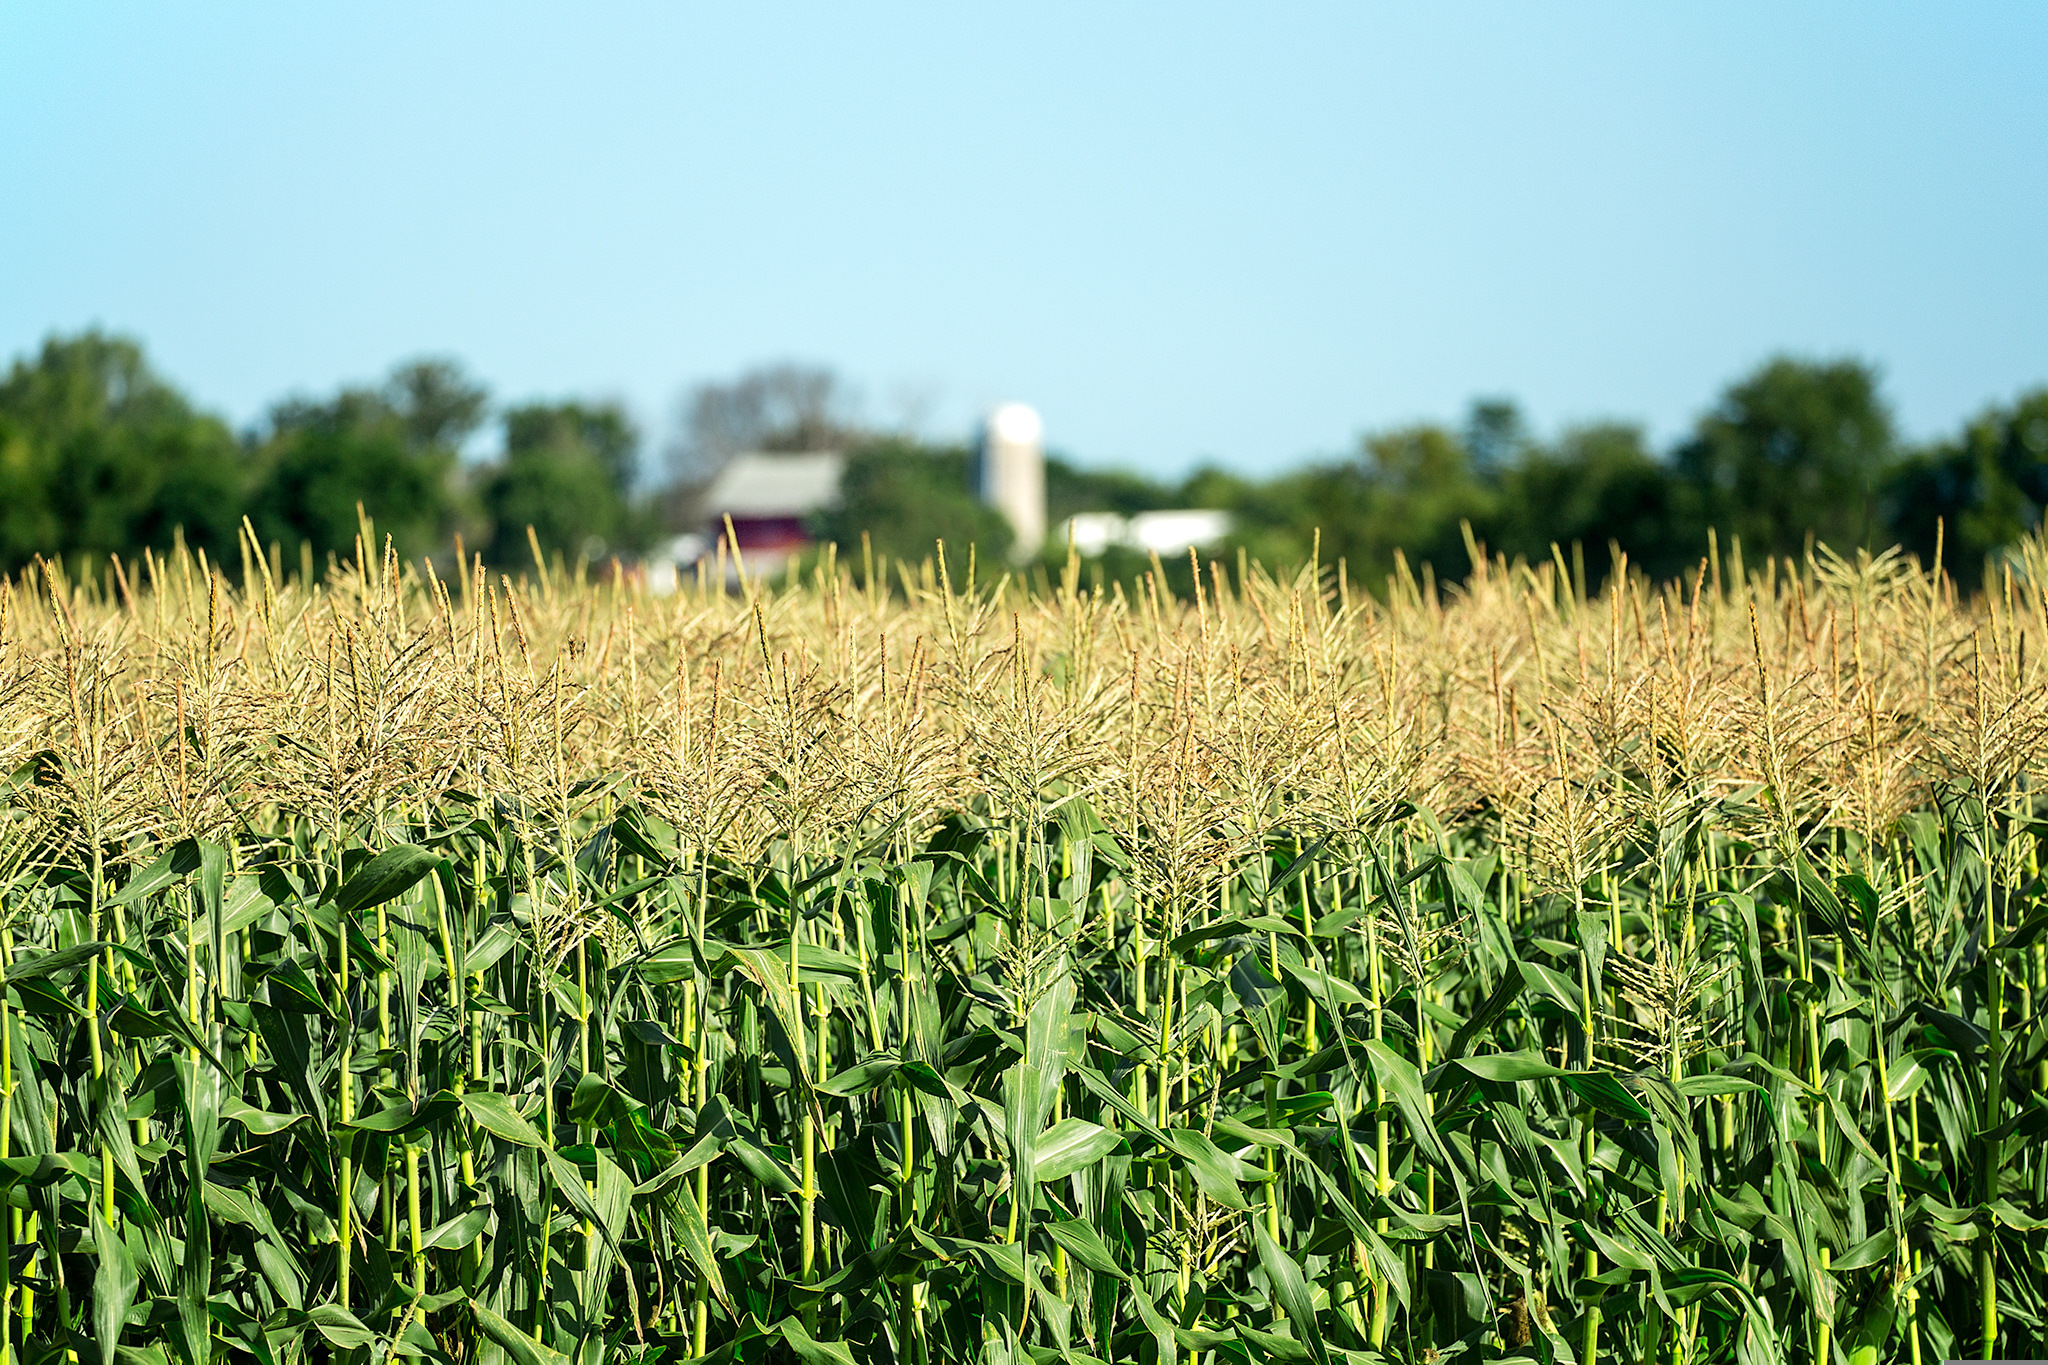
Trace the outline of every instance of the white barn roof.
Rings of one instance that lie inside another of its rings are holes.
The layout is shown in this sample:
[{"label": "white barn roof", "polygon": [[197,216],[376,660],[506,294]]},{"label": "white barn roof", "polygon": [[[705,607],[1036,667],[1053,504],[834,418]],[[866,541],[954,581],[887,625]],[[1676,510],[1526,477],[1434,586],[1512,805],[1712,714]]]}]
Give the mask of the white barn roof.
[{"label": "white barn roof", "polygon": [[771,517],[803,515],[837,503],[845,456],[836,452],[791,453],[746,453],[734,456],[716,475],[704,496],[702,506],[712,520],[727,515],[738,517]]}]

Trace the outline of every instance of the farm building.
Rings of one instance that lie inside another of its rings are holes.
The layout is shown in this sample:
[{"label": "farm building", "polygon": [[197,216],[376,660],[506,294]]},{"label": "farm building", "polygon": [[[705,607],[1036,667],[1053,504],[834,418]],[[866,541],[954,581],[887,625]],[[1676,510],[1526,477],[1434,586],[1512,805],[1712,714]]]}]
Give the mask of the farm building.
[{"label": "farm building", "polygon": [[[812,543],[811,526],[815,516],[837,503],[845,456],[837,452],[774,453],[752,452],[734,456],[716,475],[700,499],[701,527],[674,538],[649,557],[649,585],[656,591],[673,590],[678,574],[708,555],[715,554],[730,518],[734,538],[749,575],[777,572]],[[728,563],[727,576],[737,576],[737,567]]]}]

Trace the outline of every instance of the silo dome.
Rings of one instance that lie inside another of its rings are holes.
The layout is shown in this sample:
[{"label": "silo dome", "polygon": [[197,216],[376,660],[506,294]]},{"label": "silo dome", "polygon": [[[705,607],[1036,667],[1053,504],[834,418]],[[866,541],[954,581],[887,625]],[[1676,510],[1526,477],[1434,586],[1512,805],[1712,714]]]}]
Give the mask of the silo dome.
[{"label": "silo dome", "polygon": [[1043,429],[1042,421],[1036,410],[1027,404],[1012,402],[999,405],[991,413],[989,419],[990,434],[994,439],[1015,445],[1038,446],[1042,443]]}]

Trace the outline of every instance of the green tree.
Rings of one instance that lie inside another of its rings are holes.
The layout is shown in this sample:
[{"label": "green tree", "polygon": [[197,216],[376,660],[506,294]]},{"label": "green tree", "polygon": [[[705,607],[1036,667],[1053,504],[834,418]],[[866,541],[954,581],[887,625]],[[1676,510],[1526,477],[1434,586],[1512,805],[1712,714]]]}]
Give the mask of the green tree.
[{"label": "green tree", "polygon": [[1474,399],[1469,408],[1463,439],[1475,469],[1483,475],[1493,474],[1519,460],[1532,444],[1525,420],[1518,405],[1511,399],[1504,397]]},{"label": "green tree", "polygon": [[1463,524],[1485,522],[1495,509],[1495,492],[1477,476],[1470,451],[1456,435],[1437,425],[1420,425],[1372,436],[1364,442],[1363,458],[1371,491],[1364,522],[1324,530],[1325,559],[1344,554],[1354,575],[1365,574],[1369,582],[1394,571],[1397,548],[1414,568],[1428,563],[1442,578],[1461,577],[1470,566]]},{"label": "green tree", "polygon": [[505,458],[484,477],[480,492],[492,553],[503,564],[527,554],[526,529],[530,524],[544,552],[594,557],[638,544],[644,529],[629,500],[636,471],[639,436],[633,424],[618,404],[524,404],[505,413]]},{"label": "green tree", "polygon": [[971,456],[964,447],[930,447],[899,436],[867,441],[849,451],[841,479],[839,504],[821,517],[816,531],[821,541],[837,542],[843,563],[850,559],[857,575],[863,570],[858,558],[864,532],[875,555],[914,564],[933,554],[938,540],[946,542],[949,570],[964,574],[968,545],[974,545],[978,562],[986,573],[1003,564],[1013,538],[1005,518],[973,496],[969,479]]},{"label": "green tree", "polygon": [[1994,406],[1968,422],[1957,436],[1911,455],[1894,474],[1888,489],[1891,527],[1900,544],[1931,564],[1940,538],[1943,560],[1952,571],[1963,575],[2040,524],[2048,498],[2048,387],[2024,394],[2011,406]]},{"label": "green tree", "polygon": [[1632,564],[1660,577],[1684,571],[1696,556],[1696,548],[1672,533],[1669,471],[1649,450],[1641,427],[1623,423],[1595,423],[1569,429],[1552,444],[1527,444],[1516,461],[1499,472],[1500,495],[1494,515],[1484,529],[1489,550],[1537,563],[1550,557],[1552,546],[1584,545],[1589,569],[1599,573],[1608,565],[1610,543],[1627,553]]},{"label": "green tree", "polygon": [[188,543],[221,560],[233,554],[248,479],[247,462],[228,428],[217,418],[201,413],[151,370],[137,342],[92,330],[73,337],[50,337],[33,359],[16,360],[0,386],[0,564],[12,572],[39,555],[58,557],[133,555],[145,547],[167,548],[181,527]]},{"label": "green tree", "polygon": [[255,453],[263,475],[253,501],[252,518],[262,536],[289,546],[308,541],[316,558],[350,554],[358,529],[358,503],[404,556],[412,558],[440,551],[452,537],[459,509],[457,474],[459,446],[481,419],[487,395],[448,362],[425,362],[401,367],[378,389],[346,388],[329,400],[291,399],[274,406]]},{"label": "green tree", "polygon": [[386,382],[383,395],[404,424],[409,441],[418,449],[458,449],[483,423],[488,407],[488,390],[468,378],[457,361],[446,358],[425,358],[399,364]]},{"label": "green tree", "polygon": [[1395,571],[1397,550],[1417,572],[1425,562],[1445,577],[1462,576],[1469,564],[1462,523],[1484,523],[1494,506],[1495,492],[1475,471],[1469,450],[1459,437],[1439,426],[1421,425],[1367,437],[1354,460],[1315,465],[1266,481],[1250,481],[1213,469],[1200,471],[1183,486],[1184,505],[1221,507],[1234,515],[1233,545],[1270,564],[1294,564],[1305,560],[1319,540],[1324,564],[1346,561],[1352,581],[1376,587]]},{"label": "green tree", "polygon": [[1779,356],[1731,386],[1677,452],[1675,466],[1685,503],[1686,537],[1703,539],[1706,526],[1739,537],[1750,556],[1802,554],[1808,533],[1839,551],[1881,543],[1884,533],[1879,498],[1895,454],[1892,419],[1880,397],[1874,370],[1860,361],[1811,362]]}]

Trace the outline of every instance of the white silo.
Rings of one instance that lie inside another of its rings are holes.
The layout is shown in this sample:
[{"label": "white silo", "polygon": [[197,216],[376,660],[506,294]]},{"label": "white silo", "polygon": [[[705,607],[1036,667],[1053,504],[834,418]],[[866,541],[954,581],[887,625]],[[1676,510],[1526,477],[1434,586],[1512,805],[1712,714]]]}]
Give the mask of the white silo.
[{"label": "white silo", "polygon": [[1012,527],[1014,539],[1011,557],[1021,563],[1035,556],[1043,544],[1047,527],[1042,420],[1031,406],[1015,402],[1000,404],[990,413],[984,429],[979,459],[979,494],[982,501],[1000,511]]}]

